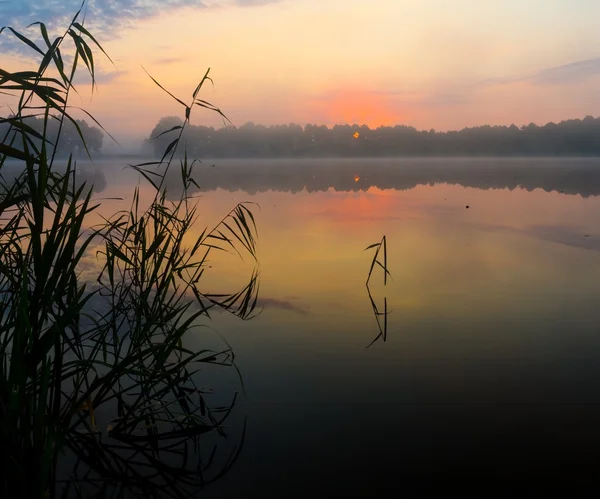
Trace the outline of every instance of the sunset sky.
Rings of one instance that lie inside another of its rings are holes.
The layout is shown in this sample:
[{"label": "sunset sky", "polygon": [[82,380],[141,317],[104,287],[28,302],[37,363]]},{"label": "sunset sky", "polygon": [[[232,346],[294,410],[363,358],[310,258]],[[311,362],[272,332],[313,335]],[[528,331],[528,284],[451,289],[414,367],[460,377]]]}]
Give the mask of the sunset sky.
[{"label": "sunset sky", "polygon": [[[214,89],[207,87],[201,96],[223,109],[237,126],[249,121],[266,125],[293,122],[301,124],[363,123],[371,126],[403,124],[425,129],[448,130],[483,124],[529,124],[600,115],[600,3],[596,0],[245,0],[90,0],[85,24],[101,39],[116,65],[116,70],[104,60],[101,64],[98,90],[91,100],[84,90],[72,103],[86,107],[117,137],[145,138],[161,116],[182,114],[182,110],[150,81],[142,66],[174,93],[186,101],[208,66],[215,81]],[[42,20],[57,30],[79,6],[79,0],[10,0],[0,3],[0,24],[22,28],[32,21]],[[1,67],[8,69],[26,68],[28,54],[5,32],[0,37]],[[199,109],[191,120],[195,124],[219,125],[221,121]],[[8,104],[5,96],[0,96],[0,106]]]}]

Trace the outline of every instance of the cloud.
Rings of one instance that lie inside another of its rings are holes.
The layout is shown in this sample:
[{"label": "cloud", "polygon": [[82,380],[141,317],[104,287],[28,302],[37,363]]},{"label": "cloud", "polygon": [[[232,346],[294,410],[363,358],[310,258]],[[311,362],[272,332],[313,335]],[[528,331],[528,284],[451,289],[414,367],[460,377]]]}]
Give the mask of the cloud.
[{"label": "cloud", "polygon": [[[100,85],[109,83],[129,73],[128,71],[116,71],[106,72],[96,71],[95,78],[96,84]],[[76,75],[74,82],[75,85],[84,85],[91,84],[91,78],[88,73],[81,72]]]},{"label": "cloud", "polygon": [[[95,35],[104,40],[114,37],[121,28],[132,25],[133,21],[153,17],[162,13],[185,7],[205,8],[222,7],[252,7],[275,3],[282,0],[87,0],[81,15],[85,14],[85,24]],[[40,21],[45,23],[51,32],[57,33],[67,25],[82,4],[81,0],[7,0],[0,3],[0,12],[1,26],[12,26],[19,30],[23,29],[32,22]],[[6,33],[0,35],[0,48],[16,53],[25,53],[23,44],[18,43]]]},{"label": "cloud", "polygon": [[369,93],[373,95],[377,95],[387,97],[395,97],[397,96],[410,97],[414,94],[405,90],[370,90]]},{"label": "cloud", "polygon": [[460,106],[471,103],[474,90],[473,86],[470,87],[449,89],[445,90],[434,91],[422,97],[419,101],[420,105],[427,107],[432,107],[436,108],[443,107],[449,107]]},{"label": "cloud", "polygon": [[600,75],[600,57],[597,58],[581,61],[542,70],[532,77],[533,82],[540,85],[555,85],[575,83],[596,76]]},{"label": "cloud", "polygon": [[167,65],[174,64],[185,60],[183,58],[175,57],[166,57],[168,58],[163,58],[154,60],[153,63],[157,65]]},{"label": "cloud", "polygon": [[[197,0],[114,0],[110,1],[100,0],[87,0],[82,13],[86,19],[86,23],[97,29],[99,28],[103,31],[113,31],[126,21],[133,19],[147,18],[158,14],[163,11],[188,6],[205,7],[203,3]],[[35,21],[41,21],[53,27],[59,26],[71,19],[81,5],[81,0],[68,0],[40,2],[39,0],[10,0],[0,6],[0,13],[4,25],[12,25],[21,27]]]},{"label": "cloud", "polygon": [[279,3],[284,0],[232,0],[229,2],[224,2],[234,5],[242,7],[246,7],[261,6],[273,3]]},{"label": "cloud", "polygon": [[460,105],[468,103],[475,92],[487,88],[524,83],[532,83],[536,85],[566,85],[583,81],[600,75],[600,57],[591,59],[569,63],[564,65],[543,69],[534,74],[492,77],[468,83],[454,88],[446,88],[425,97],[422,103],[426,105],[442,106],[447,105]]}]

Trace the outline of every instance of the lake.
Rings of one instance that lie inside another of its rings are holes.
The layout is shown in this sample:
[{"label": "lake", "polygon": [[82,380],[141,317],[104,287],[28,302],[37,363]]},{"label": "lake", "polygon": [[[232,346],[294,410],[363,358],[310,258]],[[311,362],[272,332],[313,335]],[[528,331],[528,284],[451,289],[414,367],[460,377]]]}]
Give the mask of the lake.
[{"label": "lake", "polygon": [[[260,276],[259,315],[245,322],[224,313],[213,313],[209,329],[191,332],[187,345],[202,349],[209,336],[222,335],[233,349],[241,379],[224,376],[218,390],[241,393],[227,426],[233,436],[219,445],[235,459],[230,470],[203,491],[204,497],[379,497],[435,490],[470,490],[487,497],[493,492],[551,489],[561,483],[574,489],[595,483],[600,446],[600,159],[435,159],[207,161],[198,167],[200,227],[217,223],[237,202],[252,202],[258,227]],[[206,275],[207,290],[232,290],[243,285],[254,267],[251,259],[225,254],[214,256]],[[104,211],[128,208],[136,179],[109,160],[97,162],[108,183],[96,198],[122,197],[125,201],[105,200]],[[386,236],[388,279],[384,286],[382,268],[374,267],[368,289],[365,284],[375,249],[363,250]]]}]

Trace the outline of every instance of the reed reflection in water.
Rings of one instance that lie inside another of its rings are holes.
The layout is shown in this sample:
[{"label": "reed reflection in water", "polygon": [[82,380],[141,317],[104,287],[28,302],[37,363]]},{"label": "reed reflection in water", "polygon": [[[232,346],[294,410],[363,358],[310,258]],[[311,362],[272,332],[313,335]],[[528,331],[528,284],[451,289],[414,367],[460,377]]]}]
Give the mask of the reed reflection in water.
[{"label": "reed reflection in water", "polygon": [[[325,493],[382,493],[445,483],[466,486],[474,473],[504,486],[520,482],[536,483],[549,474],[564,481],[577,474],[581,487],[593,474],[591,459],[600,447],[599,420],[598,314],[600,229],[597,219],[600,201],[595,195],[561,193],[560,182],[547,193],[541,186],[530,190],[511,187],[484,189],[447,184],[421,185],[406,190],[357,187],[353,177],[348,178],[355,190],[337,187],[315,192],[302,189],[294,193],[267,188],[250,193],[231,185],[227,189],[205,190],[200,181],[199,208],[208,224],[216,221],[231,204],[248,200],[261,206],[258,214],[261,287],[257,306],[264,311],[250,322],[240,323],[215,313],[211,325],[230,342],[247,391],[239,409],[248,419],[243,449],[231,470],[203,492],[206,497],[262,497],[269,494],[303,498],[317,487]],[[389,311],[386,338],[364,349],[380,332],[374,319],[372,304],[364,290],[371,255],[362,250],[386,234],[387,266],[394,276],[384,287],[381,276],[374,273],[369,288],[381,314],[383,297]],[[238,286],[249,265],[231,254],[213,254],[205,275],[206,285],[217,292]],[[101,196],[127,196],[132,184],[109,185]],[[557,165],[552,161],[547,171],[536,159],[532,167],[541,179]],[[202,348],[204,339],[193,332],[188,338],[190,347]],[[347,173],[357,170],[351,161]]]}]

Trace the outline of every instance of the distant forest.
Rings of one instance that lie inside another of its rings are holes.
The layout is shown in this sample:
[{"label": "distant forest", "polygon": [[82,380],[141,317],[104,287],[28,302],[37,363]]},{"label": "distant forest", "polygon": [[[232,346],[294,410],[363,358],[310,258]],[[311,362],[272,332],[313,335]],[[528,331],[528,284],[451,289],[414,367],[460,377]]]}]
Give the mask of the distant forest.
[{"label": "distant forest", "polygon": [[[74,124],[68,120],[64,120],[57,151],[57,155],[63,155],[85,153],[79,132],[80,132],[85,140],[90,153],[97,152],[102,148],[104,136],[103,132],[98,128],[94,126],[89,126],[85,120],[75,120],[80,131],[78,131]],[[33,116],[24,118],[20,121],[42,135],[45,120]],[[48,121],[48,129],[46,135],[53,146],[56,142],[60,125],[60,121],[52,119]],[[14,139],[14,132],[10,132],[10,127],[9,123],[0,121],[0,141],[3,143],[11,143]],[[13,143],[13,147],[20,149],[23,145],[18,141],[22,140],[19,135],[18,139]],[[42,143],[38,139],[38,146]]]},{"label": "distant forest", "polygon": [[[512,126],[482,126],[449,132],[419,131],[412,127],[402,125],[381,127],[372,129],[364,125],[336,125],[331,128],[325,126],[307,125],[303,127],[297,124],[266,126],[247,123],[238,128],[226,127],[216,129],[212,127],[188,125],[181,139],[186,143],[188,154],[194,157],[206,158],[335,157],[453,156],[600,156],[600,118],[587,117],[582,120],[576,119],[538,126],[533,123],[522,127]],[[159,157],[178,135],[179,129],[164,133],[183,124],[179,117],[162,117],[146,141],[146,149]]]},{"label": "distant forest", "polygon": [[[201,158],[291,158],[330,157],[368,157],[487,156],[491,157],[530,156],[600,156],[600,119],[588,116],[582,120],[576,119],[538,126],[532,123],[522,127],[512,126],[482,126],[447,132],[423,131],[404,125],[370,128],[365,125],[336,125],[331,128],[310,124],[303,127],[296,124],[266,126],[247,123],[237,128],[231,126],[219,128],[191,125],[187,126],[182,137],[190,156]],[[176,137],[183,122],[179,117],[162,117],[144,143],[144,153],[159,157]],[[74,125],[65,121],[58,152],[62,154],[76,153],[84,154],[80,137]],[[98,128],[90,125],[84,120],[76,120],[91,152],[100,152],[105,134]],[[0,142],[10,142],[8,123],[0,121]],[[41,133],[42,120],[32,117],[25,120],[26,124]],[[58,121],[50,121],[50,138],[52,142],[58,131]]]}]

